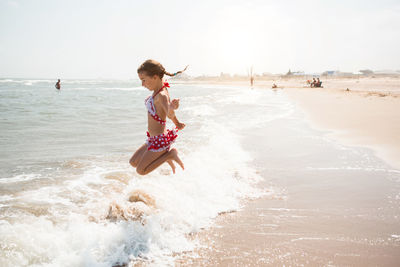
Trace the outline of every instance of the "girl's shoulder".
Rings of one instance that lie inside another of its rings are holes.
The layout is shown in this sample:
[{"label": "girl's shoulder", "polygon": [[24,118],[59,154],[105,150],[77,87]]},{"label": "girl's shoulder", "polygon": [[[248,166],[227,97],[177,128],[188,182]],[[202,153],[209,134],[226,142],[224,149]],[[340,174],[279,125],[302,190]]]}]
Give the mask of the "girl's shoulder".
[{"label": "girl's shoulder", "polygon": [[169,95],[167,91],[164,90],[162,91],[155,97],[154,102],[157,103],[161,103],[165,102],[169,100]]},{"label": "girl's shoulder", "polygon": [[169,94],[167,90],[162,90],[156,97],[156,99],[161,100],[159,99],[169,98]]}]

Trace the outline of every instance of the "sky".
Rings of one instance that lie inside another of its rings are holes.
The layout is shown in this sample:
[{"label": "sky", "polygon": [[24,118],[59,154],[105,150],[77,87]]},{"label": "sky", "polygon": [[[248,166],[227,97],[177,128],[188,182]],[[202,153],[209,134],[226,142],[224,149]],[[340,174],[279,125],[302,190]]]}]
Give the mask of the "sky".
[{"label": "sky", "polygon": [[150,58],[161,62],[168,72],[175,72],[189,65],[187,73],[194,76],[203,75],[218,75],[222,72],[234,74],[245,74],[251,66],[256,73],[285,73],[289,70],[315,73],[331,70],[356,72],[362,69],[383,70],[400,70],[400,0],[384,0],[273,0],[229,0],[171,0],[167,1],[155,0],[108,0],[0,0],[0,77],[18,78],[111,79],[137,79],[136,69],[144,61]]}]

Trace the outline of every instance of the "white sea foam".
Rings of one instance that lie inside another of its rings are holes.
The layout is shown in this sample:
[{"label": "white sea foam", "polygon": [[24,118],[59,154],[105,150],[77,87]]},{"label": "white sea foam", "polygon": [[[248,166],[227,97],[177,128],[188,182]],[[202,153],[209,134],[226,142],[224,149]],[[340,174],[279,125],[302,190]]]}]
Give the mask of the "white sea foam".
[{"label": "white sea foam", "polygon": [[[69,180],[60,185],[42,188],[26,192],[20,195],[20,201],[28,205],[48,207],[50,213],[46,216],[36,217],[25,215],[19,221],[12,224],[3,223],[0,230],[5,246],[16,245],[2,251],[13,256],[1,255],[3,266],[33,262],[56,265],[71,266],[109,266],[118,262],[122,263],[138,257],[151,259],[153,263],[165,265],[173,261],[172,253],[194,249],[196,243],[187,239],[187,234],[198,231],[211,223],[212,219],[221,212],[240,209],[240,200],[244,197],[255,197],[264,193],[253,185],[261,179],[248,162],[252,159],[241,147],[235,134],[221,127],[214,126],[205,130],[211,132],[201,145],[185,150],[180,155],[185,160],[186,171],[178,170],[176,175],[166,176],[162,174],[168,170],[165,166],[143,179],[138,177],[132,170],[120,168],[116,171],[115,166],[96,166],[95,162],[77,179]],[[116,202],[125,211],[131,204],[128,200],[130,192],[138,190],[147,194],[154,199],[156,206],[152,213],[147,215],[143,224],[139,221],[123,221],[111,222],[105,219],[109,205]],[[124,174],[131,177],[128,181],[124,181]],[[122,179],[109,179],[108,176]]]},{"label": "white sea foam", "polygon": [[14,81],[11,79],[0,79],[0,83],[9,83]]},{"label": "white sea foam", "polygon": [[0,83],[14,83],[27,85],[31,85],[37,83],[53,83],[54,81],[55,80],[38,79],[27,79],[29,80],[21,79],[16,79],[18,80],[10,79],[0,79]]},{"label": "white sea foam", "polygon": [[4,184],[13,183],[30,181],[35,179],[39,179],[41,178],[41,174],[35,174],[31,173],[33,174],[22,174],[11,177],[6,177],[0,178],[0,184]]}]

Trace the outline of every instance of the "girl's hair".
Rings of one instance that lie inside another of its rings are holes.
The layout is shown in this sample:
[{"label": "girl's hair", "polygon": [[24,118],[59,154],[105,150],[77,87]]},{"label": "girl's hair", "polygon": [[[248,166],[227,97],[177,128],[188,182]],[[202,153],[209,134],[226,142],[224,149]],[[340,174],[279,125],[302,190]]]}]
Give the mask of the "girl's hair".
[{"label": "girl's hair", "polygon": [[181,73],[186,70],[187,67],[183,70],[172,74],[166,71],[164,67],[158,62],[154,60],[150,59],[148,60],[147,60],[142,64],[141,64],[137,70],[137,73],[144,72],[149,76],[153,76],[156,75],[160,77],[161,80],[165,74],[169,76],[175,76],[179,73]]}]

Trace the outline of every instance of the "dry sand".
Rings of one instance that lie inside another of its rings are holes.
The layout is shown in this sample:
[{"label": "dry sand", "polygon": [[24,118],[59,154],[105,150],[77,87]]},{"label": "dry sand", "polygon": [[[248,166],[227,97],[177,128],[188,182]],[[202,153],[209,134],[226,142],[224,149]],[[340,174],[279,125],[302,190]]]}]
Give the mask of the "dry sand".
[{"label": "dry sand", "polygon": [[[380,81],[381,85],[377,85],[375,79],[356,82],[343,80],[337,81],[330,86],[330,84],[324,88],[289,88],[285,91],[291,99],[295,101],[305,112],[315,126],[324,129],[332,131],[330,135],[345,144],[369,147],[377,152],[377,155],[393,166],[400,169],[400,94],[400,80],[396,79],[384,79]],[[347,92],[345,88],[351,88]]]}]

